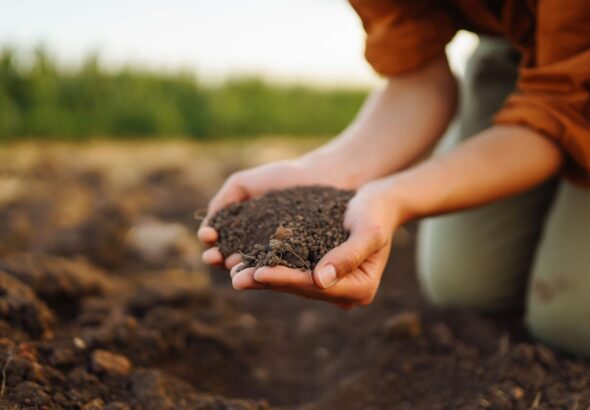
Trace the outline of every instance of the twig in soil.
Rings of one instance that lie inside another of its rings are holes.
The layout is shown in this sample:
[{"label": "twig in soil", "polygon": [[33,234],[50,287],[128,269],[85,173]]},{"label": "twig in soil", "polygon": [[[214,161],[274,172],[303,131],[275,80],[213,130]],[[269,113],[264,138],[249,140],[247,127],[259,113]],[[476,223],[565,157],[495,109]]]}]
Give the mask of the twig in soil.
[{"label": "twig in soil", "polygon": [[246,254],[241,251],[238,251],[243,258],[246,258],[255,261],[256,263],[260,263],[260,260],[257,258]]},{"label": "twig in soil", "polygon": [[300,256],[293,251],[290,247],[285,246],[285,250],[293,255],[301,261],[306,269],[306,271],[310,271],[311,273],[311,268],[308,262]]},{"label": "twig in soil", "polygon": [[530,409],[534,409],[538,408],[541,401],[542,393],[540,390],[539,392],[537,392],[533,401],[530,407]]},{"label": "twig in soil", "polygon": [[0,390],[0,397],[4,396],[6,385],[6,372],[9,365],[12,360],[13,356],[12,351],[10,351],[7,356],[6,360],[2,369],[2,378]]},{"label": "twig in soil", "polygon": [[306,269],[305,271],[308,273],[308,277],[310,281],[310,284],[314,284],[311,267],[310,266],[308,262],[294,252],[288,249],[286,250],[295,256],[301,261],[302,261]]},{"label": "twig in soil", "polygon": [[[287,249],[287,251],[297,257],[304,262],[307,269],[306,270],[307,274],[308,272],[308,277],[310,281],[310,284],[313,285],[313,278],[311,269],[309,265],[306,261],[303,261],[301,257],[293,252]],[[283,261],[284,261],[282,252],[279,252],[279,258]]]}]

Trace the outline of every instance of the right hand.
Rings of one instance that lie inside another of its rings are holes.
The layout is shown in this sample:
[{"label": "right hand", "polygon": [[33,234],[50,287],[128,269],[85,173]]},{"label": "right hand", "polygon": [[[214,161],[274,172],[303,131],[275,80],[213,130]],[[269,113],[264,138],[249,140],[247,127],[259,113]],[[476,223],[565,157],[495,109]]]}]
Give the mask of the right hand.
[{"label": "right hand", "polygon": [[259,196],[270,190],[286,188],[301,185],[325,185],[338,186],[337,182],[327,177],[325,172],[319,172],[309,163],[299,160],[281,161],[268,164],[237,172],[230,176],[210,202],[206,216],[201,225],[198,232],[199,239],[206,245],[210,247],[202,255],[203,262],[210,265],[225,265],[229,270],[241,261],[241,255],[233,254],[225,260],[218,248],[214,246],[218,238],[218,234],[216,230],[208,225],[208,221],[216,212],[232,203],[244,201],[251,198]]}]

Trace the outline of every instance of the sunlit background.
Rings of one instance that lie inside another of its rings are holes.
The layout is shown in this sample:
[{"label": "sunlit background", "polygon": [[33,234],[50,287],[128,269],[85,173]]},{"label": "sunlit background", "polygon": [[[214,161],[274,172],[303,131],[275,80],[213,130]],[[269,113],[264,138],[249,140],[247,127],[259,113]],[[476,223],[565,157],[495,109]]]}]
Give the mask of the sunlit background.
[{"label": "sunlit background", "polygon": [[[322,85],[371,86],[378,82],[378,78],[363,59],[363,31],[359,19],[345,0],[192,0],[131,0],[127,1],[111,0],[88,2],[73,0],[21,0],[10,2],[5,0],[0,15],[0,44],[29,49],[42,44],[63,63],[76,64],[87,55],[97,53],[108,67],[119,67],[129,64],[145,66],[155,69],[192,69],[205,79],[218,81],[229,76],[256,75],[278,81],[311,83]],[[448,51],[455,71],[461,72],[464,62],[476,43],[476,37],[464,32],[458,35]]]},{"label": "sunlit background", "polygon": [[[382,81],[364,59],[364,32],[359,18],[345,0],[226,0],[206,1],[106,0],[98,2],[22,0],[3,4],[0,15],[0,139],[40,138],[82,140],[90,138],[187,137],[194,139],[217,139],[225,137],[286,136],[334,136],[347,126],[361,106],[368,92]],[[461,76],[466,60],[477,43],[475,35],[460,32],[447,48],[453,70]]]}]

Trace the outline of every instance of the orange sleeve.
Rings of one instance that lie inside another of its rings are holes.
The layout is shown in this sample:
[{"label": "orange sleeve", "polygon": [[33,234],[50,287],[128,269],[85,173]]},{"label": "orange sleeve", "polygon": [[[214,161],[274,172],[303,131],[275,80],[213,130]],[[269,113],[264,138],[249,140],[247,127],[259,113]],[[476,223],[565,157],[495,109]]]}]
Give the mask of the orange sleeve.
[{"label": "orange sleeve", "polygon": [[590,187],[590,0],[569,0],[566,6],[562,0],[539,0],[537,10],[536,47],[528,65],[521,68],[516,91],[508,98],[500,112],[495,116],[495,123],[506,124],[521,124],[532,128],[556,140],[568,155],[569,160],[565,170],[567,176]]},{"label": "orange sleeve", "polygon": [[445,47],[457,31],[450,16],[437,0],[348,0],[361,18],[367,35],[366,40],[366,57],[368,61],[377,72],[385,76],[398,74],[416,69],[437,57],[444,55]]}]

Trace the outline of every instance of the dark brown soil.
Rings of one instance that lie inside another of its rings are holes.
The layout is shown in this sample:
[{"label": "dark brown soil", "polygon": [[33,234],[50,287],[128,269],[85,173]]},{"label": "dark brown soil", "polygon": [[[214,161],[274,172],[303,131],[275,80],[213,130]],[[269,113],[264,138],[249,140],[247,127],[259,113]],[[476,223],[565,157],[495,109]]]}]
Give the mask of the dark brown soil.
[{"label": "dark brown soil", "polygon": [[243,255],[244,267],[275,266],[279,265],[308,270],[312,269],[326,253],[346,240],[348,235],[343,226],[344,215],[347,204],[353,195],[352,191],[337,190],[329,187],[313,186],[309,187],[297,187],[279,191],[272,191],[260,197],[231,205],[215,214],[209,224],[219,232],[218,247],[225,257],[238,252]]},{"label": "dark brown soil", "polygon": [[[0,409],[134,409],[250,409],[281,408],[314,410],[401,409],[588,409],[590,405],[590,361],[566,355],[532,341],[522,327],[522,311],[496,316],[463,309],[447,310],[433,309],[423,300],[414,275],[415,226],[400,230],[394,240],[393,253],[375,302],[366,308],[343,311],[326,304],[269,291],[234,292],[227,271],[207,271],[194,260],[200,252],[194,233],[199,221],[191,221],[193,210],[207,206],[203,192],[213,193],[215,187],[201,186],[189,174],[194,158],[178,164],[175,172],[157,168],[145,170],[122,182],[123,171],[113,168],[110,156],[104,169],[88,166],[81,146],[54,157],[50,148],[24,169],[0,160],[0,180],[22,181],[22,193],[0,203]],[[124,169],[135,169],[141,158],[135,147],[125,154]],[[107,223],[110,215],[119,220],[116,224]],[[207,176],[220,182],[222,174]],[[152,196],[166,194],[155,202]],[[113,171],[118,178],[106,178]]]}]

